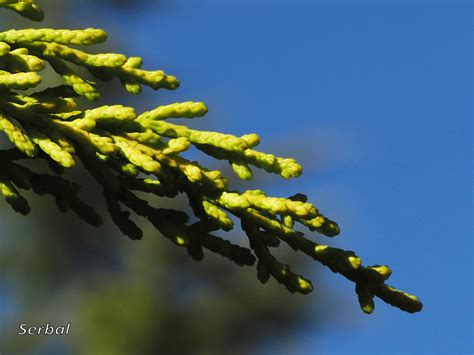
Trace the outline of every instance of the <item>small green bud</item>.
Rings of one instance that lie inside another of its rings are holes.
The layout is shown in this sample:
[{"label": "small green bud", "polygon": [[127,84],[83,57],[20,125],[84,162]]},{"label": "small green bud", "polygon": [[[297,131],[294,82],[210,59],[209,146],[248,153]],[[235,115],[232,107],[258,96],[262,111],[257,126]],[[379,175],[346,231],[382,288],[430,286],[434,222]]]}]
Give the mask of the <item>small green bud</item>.
[{"label": "small green bud", "polygon": [[22,197],[11,183],[5,180],[0,180],[0,192],[4,197],[8,204],[9,203],[16,212],[26,215],[31,211],[30,207],[25,199]]},{"label": "small green bud", "polygon": [[17,49],[10,52],[4,59],[4,65],[6,69],[10,72],[14,73],[23,72],[37,72],[42,71],[45,67],[45,62],[41,59],[35,56],[22,53],[22,49]]},{"label": "small green bud", "polygon": [[23,89],[33,88],[40,84],[42,79],[36,72],[18,73],[13,74],[5,71],[0,71],[0,88],[25,90]]},{"label": "small green bud", "polygon": [[10,47],[7,43],[3,42],[0,42],[0,57],[4,56],[9,53],[11,48]]},{"label": "small green bud", "polygon": [[146,172],[151,173],[159,173],[161,169],[161,164],[148,155],[144,154],[139,150],[134,148],[130,142],[124,138],[113,136],[116,145],[119,149],[119,151],[123,157],[127,159],[131,163],[142,169]]},{"label": "small green bud", "polygon": [[167,142],[162,152],[167,155],[172,154],[177,154],[185,151],[190,147],[191,143],[186,137],[179,137],[181,138],[172,139]]},{"label": "small green bud", "polygon": [[32,140],[36,144],[48,155],[55,161],[63,167],[68,168],[75,166],[75,161],[70,153],[54,142],[41,131],[31,126],[29,126],[27,130],[30,135]]},{"label": "small green bud", "polygon": [[363,312],[367,314],[371,314],[373,311],[375,307],[373,299],[374,296],[368,287],[360,283],[356,283],[356,293],[357,293],[360,306]]},{"label": "small green bud", "polygon": [[231,159],[229,161],[233,170],[241,180],[249,180],[251,179],[253,175],[252,171],[247,164],[243,160],[239,159]]},{"label": "small green bud", "polygon": [[257,134],[253,133],[251,134],[247,134],[240,137],[242,139],[247,143],[248,148],[253,148],[260,144],[260,138]]},{"label": "small green bud", "polygon": [[33,0],[0,0],[0,7],[4,7],[15,11],[21,15],[25,17],[34,21],[42,21],[44,17],[44,14],[40,8],[37,4],[35,4]]},{"label": "small green bud", "polygon": [[34,157],[37,153],[37,149],[31,138],[29,136],[24,130],[13,121],[8,118],[7,116],[0,112],[0,130],[4,131],[7,136],[12,143],[22,152],[29,157]]},{"label": "small green bud", "polygon": [[391,276],[392,272],[390,268],[388,266],[384,265],[375,265],[368,268],[374,271],[379,275],[382,280],[386,280]]},{"label": "small green bud", "polygon": [[207,215],[217,223],[223,230],[228,231],[232,229],[233,227],[233,222],[226,213],[215,205],[207,201],[203,201],[202,204]]}]

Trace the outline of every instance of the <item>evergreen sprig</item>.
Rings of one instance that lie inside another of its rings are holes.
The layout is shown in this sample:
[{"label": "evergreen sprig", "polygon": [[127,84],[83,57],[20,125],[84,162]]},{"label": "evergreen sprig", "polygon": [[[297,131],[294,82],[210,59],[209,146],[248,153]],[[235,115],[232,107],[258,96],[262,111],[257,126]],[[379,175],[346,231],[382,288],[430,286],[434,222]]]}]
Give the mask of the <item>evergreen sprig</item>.
[{"label": "evergreen sprig", "polygon": [[[252,178],[251,166],[280,175],[286,179],[301,176],[302,168],[294,159],[279,157],[253,149],[259,144],[258,134],[248,134],[240,137],[229,134],[197,130],[168,122],[169,118],[192,118],[204,116],[208,110],[204,103],[188,101],[161,106],[138,115],[133,108],[120,105],[98,107],[86,110],[79,110],[75,99],[80,96],[94,102],[100,98],[96,83],[75,72],[68,63],[86,68],[95,79],[106,81],[118,77],[128,93],[139,94],[143,85],[156,89],[176,89],[179,85],[178,79],[159,70],[151,71],[142,69],[142,58],[113,53],[91,54],[70,46],[86,46],[104,42],[108,36],[104,30],[90,28],[82,30],[28,29],[0,32],[0,128],[17,148],[0,152],[0,191],[16,212],[28,214],[31,208],[17,189],[32,189],[36,194],[52,194],[60,211],[72,210],[93,226],[101,225],[101,218],[92,208],[77,198],[78,185],[56,175],[37,174],[18,164],[17,159],[46,158],[54,172],[73,167],[79,160],[102,187],[109,214],[122,233],[133,239],[141,239],[142,231],[130,217],[130,210],[146,219],[167,238],[179,246],[185,247],[194,260],[203,259],[205,248],[242,265],[257,264],[258,279],[265,283],[271,275],[291,292],[308,293],[314,288],[309,280],[295,273],[272,255],[271,248],[278,247],[281,240],[355,283],[355,288],[362,310],[370,314],[374,308],[374,296],[407,312],[419,312],[423,306],[417,297],[394,288],[385,283],[392,273],[386,265],[363,266],[360,258],[353,252],[318,244],[304,237],[303,233],[295,229],[296,223],[331,238],[339,233],[338,224],[323,215],[302,193],[287,198],[268,196],[261,190],[236,191],[231,189],[227,180],[220,171],[207,169],[197,162],[186,159],[183,154],[191,145],[214,158],[227,161],[240,179],[248,180]],[[190,224],[188,215],[181,211],[153,207],[136,195],[136,190],[158,196],[174,197],[181,193],[186,195],[198,222]],[[42,20],[42,10],[31,0],[0,0],[0,6],[13,10],[32,20]],[[21,91],[37,87],[42,79],[40,73],[48,64],[65,81],[64,85],[28,94]],[[211,233],[219,230],[230,231],[234,226],[234,220],[240,220],[242,229],[248,237],[250,249],[236,245]]]}]

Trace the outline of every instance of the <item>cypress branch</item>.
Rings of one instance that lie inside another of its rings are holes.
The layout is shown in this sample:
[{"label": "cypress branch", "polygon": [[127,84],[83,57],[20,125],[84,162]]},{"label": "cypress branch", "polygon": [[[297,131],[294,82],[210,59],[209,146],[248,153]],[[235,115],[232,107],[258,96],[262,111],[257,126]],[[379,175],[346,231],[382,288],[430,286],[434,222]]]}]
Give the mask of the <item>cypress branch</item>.
[{"label": "cypress branch", "polygon": [[[236,191],[230,188],[228,180],[220,171],[208,169],[198,162],[187,160],[183,154],[192,145],[213,158],[228,161],[239,178],[246,180],[253,178],[250,166],[290,179],[302,175],[302,167],[294,159],[279,157],[253,149],[261,142],[257,134],[248,134],[241,137],[226,133],[195,130],[187,126],[168,123],[166,119],[203,117],[209,110],[204,103],[189,101],[160,106],[139,114],[133,108],[120,105],[102,106],[86,110],[79,110],[76,100],[79,95],[90,101],[101,99],[94,80],[108,81],[116,76],[129,93],[138,94],[144,85],[155,89],[177,89],[180,81],[160,70],[151,71],[142,69],[142,59],[115,53],[91,54],[69,45],[86,46],[104,42],[108,36],[104,30],[87,28],[83,30],[27,29],[0,32],[0,128],[16,148],[0,151],[0,192],[15,211],[27,215],[31,209],[18,190],[31,190],[39,195],[48,194],[53,196],[59,209],[64,212],[71,210],[91,225],[98,226],[101,222],[101,216],[77,197],[78,185],[56,175],[38,174],[18,164],[17,160],[46,158],[53,172],[71,168],[79,161],[102,188],[109,215],[122,233],[133,239],[142,239],[142,231],[134,221],[131,212],[147,220],[168,239],[178,246],[184,247],[193,259],[201,260],[209,250],[241,265],[252,265],[257,261],[257,278],[265,283],[271,276],[292,292],[306,294],[314,290],[311,282],[277,260],[269,250],[284,242],[353,282],[362,311],[370,314],[374,308],[374,295],[391,305],[411,313],[421,311],[422,305],[417,297],[385,284],[392,271],[385,265],[363,266],[360,258],[353,252],[315,243],[294,227],[301,226],[329,237],[336,236],[340,231],[337,223],[328,218],[301,193],[288,198],[268,196],[261,190]],[[181,193],[186,194],[198,222],[189,225],[190,218],[186,212],[154,207],[136,195],[135,190],[150,195],[173,197]],[[17,12],[23,16],[36,21],[44,18],[41,9],[32,0],[0,0],[0,6]],[[229,231],[235,227],[230,215],[240,220],[242,229],[249,239],[249,248],[235,245],[210,233],[220,230]],[[41,81],[46,62],[63,80],[65,85],[27,94],[23,90],[35,88]],[[93,80],[81,76],[68,67],[68,62],[84,67],[93,76]]]}]

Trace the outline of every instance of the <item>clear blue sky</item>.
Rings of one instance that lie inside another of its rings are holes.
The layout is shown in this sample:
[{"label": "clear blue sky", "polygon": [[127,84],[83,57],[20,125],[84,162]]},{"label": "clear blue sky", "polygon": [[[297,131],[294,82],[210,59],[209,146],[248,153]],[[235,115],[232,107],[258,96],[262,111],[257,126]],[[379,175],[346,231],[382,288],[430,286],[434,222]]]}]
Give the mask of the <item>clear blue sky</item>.
[{"label": "clear blue sky", "polygon": [[[157,65],[182,79],[182,87],[176,92],[147,92],[154,103],[191,99],[207,101],[211,111],[203,126],[235,133],[260,132],[265,149],[300,158],[307,170],[300,181],[275,181],[269,188],[276,193],[306,191],[322,210],[339,220],[343,234],[333,243],[344,248],[355,249],[367,264],[386,263],[393,268],[392,284],[420,296],[424,303],[424,312],[411,316],[378,301],[371,317],[360,313],[350,283],[329,272],[324,279],[315,281],[316,287],[330,287],[337,296],[333,302],[344,302],[345,314],[330,322],[326,329],[315,331],[309,324],[294,343],[293,354],[438,353],[461,354],[474,352],[473,344],[472,137],[472,3],[465,1],[355,1],[304,1],[181,1],[146,8],[136,13],[109,10],[104,6],[96,11],[84,10],[89,16],[80,24],[105,27],[112,35],[110,41],[122,40],[131,54],[141,54],[151,69]],[[287,354],[277,341],[263,349],[262,353]],[[310,301],[318,303],[316,292]]]}]

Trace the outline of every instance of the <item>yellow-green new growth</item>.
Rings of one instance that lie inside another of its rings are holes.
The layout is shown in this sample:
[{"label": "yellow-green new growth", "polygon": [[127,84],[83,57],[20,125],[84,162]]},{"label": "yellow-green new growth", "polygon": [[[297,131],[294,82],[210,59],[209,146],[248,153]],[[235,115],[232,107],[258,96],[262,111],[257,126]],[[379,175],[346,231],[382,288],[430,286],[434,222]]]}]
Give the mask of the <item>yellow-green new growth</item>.
[{"label": "yellow-green new growth", "polygon": [[31,211],[26,201],[18,192],[11,182],[7,180],[3,180],[0,176],[0,192],[4,197],[6,201],[10,204],[15,211],[20,213],[26,215]]},{"label": "yellow-green new growth", "polygon": [[56,162],[60,165],[65,168],[69,168],[75,166],[75,161],[71,154],[53,141],[42,132],[38,129],[32,126],[28,126],[28,131],[30,135],[33,142],[42,150]]},{"label": "yellow-green new growth", "polygon": [[[29,29],[0,32],[0,128],[14,145],[13,149],[0,151],[0,192],[16,211],[26,215],[30,208],[17,189],[31,190],[38,194],[51,194],[61,211],[73,211],[90,224],[97,226],[101,223],[100,216],[89,206],[77,198],[78,186],[58,176],[35,173],[15,162],[27,158],[46,159],[53,172],[58,173],[79,161],[102,187],[109,214],[122,233],[133,239],[140,239],[143,233],[131,217],[131,213],[147,220],[165,237],[188,252],[195,260],[202,260],[207,249],[243,266],[257,264],[257,278],[265,283],[272,277],[292,292],[307,294],[313,290],[311,281],[293,272],[289,266],[279,262],[269,251],[284,242],[296,251],[300,251],[353,282],[361,308],[366,313],[371,313],[375,307],[374,296],[407,312],[419,312],[423,306],[416,297],[385,284],[392,271],[385,265],[364,266],[360,257],[353,252],[318,244],[308,238],[297,228],[302,227],[329,237],[337,236],[341,232],[337,223],[326,217],[301,193],[287,198],[268,196],[261,190],[238,191],[230,188],[228,179],[218,170],[207,169],[198,162],[187,159],[184,154],[191,146],[216,159],[227,161],[240,179],[251,180],[253,166],[288,179],[302,175],[302,167],[292,158],[279,157],[253,149],[260,144],[259,135],[252,133],[239,137],[231,134],[199,130],[168,122],[167,119],[203,117],[209,109],[203,102],[188,101],[162,105],[139,114],[131,107],[111,105],[85,109],[79,107],[76,97],[80,96],[90,101],[99,100],[100,94],[96,87],[96,80],[108,81],[117,77],[127,91],[133,94],[140,93],[143,85],[156,89],[177,89],[180,81],[161,70],[149,71],[142,69],[142,58],[113,53],[91,54],[69,45],[86,46],[106,41],[107,32],[91,28],[82,30]],[[180,194],[186,195],[197,221],[191,224],[189,214],[180,211],[153,207],[137,195],[137,191],[149,196],[174,197]],[[0,6],[17,12],[33,20],[43,19],[41,9],[32,0],[0,0]],[[239,220],[251,248],[238,246],[212,233],[220,230],[228,231],[234,228],[234,220]],[[63,80],[65,85],[30,93],[22,90],[35,88],[42,80],[42,72],[47,63]],[[68,63],[85,68],[91,75],[78,74]]]},{"label": "yellow-green new growth", "polygon": [[37,152],[36,146],[31,139],[23,129],[1,112],[0,113],[0,128],[7,136],[11,142],[15,144],[16,147],[28,157],[34,157]]},{"label": "yellow-green new growth", "polygon": [[24,72],[39,72],[45,68],[45,61],[33,55],[29,55],[27,50],[21,48],[13,50],[6,54],[2,61],[1,68],[13,73]]},{"label": "yellow-green new growth", "polygon": [[17,89],[22,90],[36,87],[40,83],[42,79],[38,74],[34,72],[12,73],[6,71],[0,70],[0,89]]},{"label": "yellow-green new growth", "polygon": [[40,42],[49,42],[59,44],[86,45],[90,45],[104,42],[107,38],[107,33],[100,29],[89,28],[82,30],[54,29],[49,29],[44,29],[9,30],[0,33],[0,41],[1,41],[11,44],[16,44]]},{"label": "yellow-green new growth", "polygon": [[8,44],[4,42],[0,42],[0,56],[3,56],[9,53],[11,48]]},{"label": "yellow-green new growth", "polygon": [[0,6],[17,12],[23,16],[30,19],[35,21],[39,21],[43,20],[44,16],[43,12],[37,4],[35,4],[33,0],[0,0]]}]

